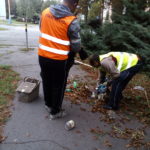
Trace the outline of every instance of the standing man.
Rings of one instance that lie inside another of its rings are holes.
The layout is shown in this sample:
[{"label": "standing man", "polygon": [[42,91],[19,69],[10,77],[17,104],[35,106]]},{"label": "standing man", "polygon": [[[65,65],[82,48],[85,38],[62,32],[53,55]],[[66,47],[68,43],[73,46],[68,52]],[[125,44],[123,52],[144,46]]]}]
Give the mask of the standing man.
[{"label": "standing man", "polygon": [[69,53],[76,53],[80,51],[81,44],[81,40],[79,35],[80,27],[77,19],[74,15],[73,13],[75,10],[78,4],[78,0],[63,0],[63,3],[54,6],[46,9],[42,12],[41,18],[40,27],[41,34],[39,40],[39,47],[38,52],[39,58],[39,62],[41,69],[41,75],[43,83],[43,87],[44,95],[45,105],[48,109],[50,113],[50,119],[53,119],[60,118],[65,116],[65,112],[61,108],[63,100],[65,84],[66,70],[66,66]]},{"label": "standing man", "polygon": [[90,57],[89,62],[93,67],[100,68],[100,83],[106,82],[105,81],[105,77],[107,73],[112,77],[112,82],[111,80],[112,88],[110,94],[109,100],[108,103],[102,108],[115,110],[119,109],[119,103],[123,96],[122,97],[122,92],[125,88],[128,83],[137,72],[139,71],[143,64],[143,62],[139,56],[138,55],[124,52],[109,52],[109,53],[101,55],[99,55],[95,54]]}]

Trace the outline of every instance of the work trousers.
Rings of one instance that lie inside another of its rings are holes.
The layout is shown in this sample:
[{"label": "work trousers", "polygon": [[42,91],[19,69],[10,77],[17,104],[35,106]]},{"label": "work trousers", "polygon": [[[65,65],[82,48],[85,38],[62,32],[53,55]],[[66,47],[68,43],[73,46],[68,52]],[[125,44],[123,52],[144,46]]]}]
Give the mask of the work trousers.
[{"label": "work trousers", "polygon": [[65,84],[66,70],[65,72],[66,64],[66,60],[56,60],[50,59],[43,57],[39,56],[39,62],[41,69],[41,75],[43,83],[43,88],[45,104],[46,105],[51,108],[51,114],[55,114],[59,112],[61,109],[62,104],[64,95],[64,88]]},{"label": "work trousers", "polygon": [[66,63],[66,67],[65,70],[66,72],[64,86],[64,93],[67,85],[67,80],[69,73],[70,70],[74,63],[75,52],[74,54],[74,52],[70,52]]},{"label": "work trousers", "polygon": [[137,63],[138,64],[128,69],[121,72],[119,77],[117,79],[113,80],[112,85],[112,89],[110,93],[110,98],[108,104],[109,105],[115,108],[118,108],[119,107],[119,103],[122,98],[122,92],[125,88],[129,82],[136,73],[138,73],[141,68],[143,64],[143,63],[144,62],[140,61]]},{"label": "work trousers", "polygon": [[68,75],[69,75],[69,72],[74,63],[74,59],[75,58],[71,57],[69,58],[68,58],[66,66],[66,71],[65,82],[66,80],[65,84],[65,88],[66,88]]}]

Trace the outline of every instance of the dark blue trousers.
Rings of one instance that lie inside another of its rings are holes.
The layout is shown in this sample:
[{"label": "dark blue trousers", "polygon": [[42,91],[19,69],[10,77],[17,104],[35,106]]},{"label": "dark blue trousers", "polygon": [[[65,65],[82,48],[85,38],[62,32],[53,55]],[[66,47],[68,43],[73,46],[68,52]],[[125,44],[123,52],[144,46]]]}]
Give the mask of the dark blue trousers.
[{"label": "dark blue trousers", "polygon": [[119,77],[117,79],[113,80],[112,85],[112,89],[110,93],[110,98],[108,104],[109,105],[113,107],[117,108],[119,107],[119,103],[122,98],[122,92],[125,88],[129,82],[136,73],[138,73],[141,68],[143,64],[143,63],[144,62],[140,61],[137,63],[138,64],[128,69],[121,72]]},{"label": "dark blue trousers", "polygon": [[64,91],[66,76],[66,60],[56,60],[50,59],[43,57],[39,56],[39,62],[41,69],[41,75],[43,83],[43,88],[45,104],[46,105],[51,108],[51,114],[55,114],[58,113],[61,109],[62,104],[64,95]]}]

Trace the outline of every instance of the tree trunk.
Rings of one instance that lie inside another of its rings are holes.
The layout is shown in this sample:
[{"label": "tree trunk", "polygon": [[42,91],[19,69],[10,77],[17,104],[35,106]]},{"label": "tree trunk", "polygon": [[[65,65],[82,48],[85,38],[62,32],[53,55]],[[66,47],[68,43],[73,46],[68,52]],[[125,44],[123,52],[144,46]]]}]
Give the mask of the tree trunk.
[{"label": "tree trunk", "polygon": [[85,16],[85,22],[87,22],[88,18],[88,10],[89,4],[89,0],[81,0],[79,1],[79,5],[81,8],[82,15],[83,13]]},{"label": "tree trunk", "polygon": [[101,0],[100,7],[100,18],[99,16],[100,20],[100,24],[104,23],[103,22],[103,17],[104,5],[104,0]]},{"label": "tree trunk", "polygon": [[112,21],[116,21],[115,20],[118,15],[122,15],[123,9],[123,4],[122,0],[111,0],[112,4]]}]

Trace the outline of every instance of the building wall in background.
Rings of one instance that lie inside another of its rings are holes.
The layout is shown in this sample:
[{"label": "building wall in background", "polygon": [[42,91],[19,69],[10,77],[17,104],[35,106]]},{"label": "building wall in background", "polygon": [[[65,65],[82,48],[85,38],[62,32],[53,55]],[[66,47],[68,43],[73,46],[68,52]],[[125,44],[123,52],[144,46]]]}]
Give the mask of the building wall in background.
[{"label": "building wall in background", "polygon": [[6,7],[5,0],[0,0],[0,20],[6,20]]}]

